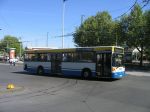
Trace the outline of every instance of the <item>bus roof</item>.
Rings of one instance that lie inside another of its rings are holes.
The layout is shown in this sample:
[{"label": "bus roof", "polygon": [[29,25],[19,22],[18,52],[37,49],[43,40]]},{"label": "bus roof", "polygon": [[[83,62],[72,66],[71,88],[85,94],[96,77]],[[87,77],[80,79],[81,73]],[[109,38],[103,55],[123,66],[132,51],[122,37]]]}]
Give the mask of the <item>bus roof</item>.
[{"label": "bus roof", "polygon": [[115,52],[119,50],[121,50],[123,53],[123,48],[118,46],[95,46],[93,47],[84,47],[70,48],[55,49],[35,49],[25,50],[26,53],[43,53],[47,52],[51,53],[51,52],[55,53],[64,52],[71,52],[82,51],[80,52],[85,51],[98,51],[96,52],[101,51],[108,51]]}]

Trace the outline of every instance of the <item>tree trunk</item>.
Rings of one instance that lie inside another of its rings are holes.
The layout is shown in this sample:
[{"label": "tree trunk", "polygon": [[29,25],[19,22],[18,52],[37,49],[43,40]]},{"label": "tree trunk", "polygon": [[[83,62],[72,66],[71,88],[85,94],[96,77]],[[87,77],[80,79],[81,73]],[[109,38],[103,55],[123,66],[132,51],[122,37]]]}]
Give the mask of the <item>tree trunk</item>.
[{"label": "tree trunk", "polygon": [[140,56],[141,54],[140,59],[140,66],[143,66],[143,44],[141,44],[141,49]]}]

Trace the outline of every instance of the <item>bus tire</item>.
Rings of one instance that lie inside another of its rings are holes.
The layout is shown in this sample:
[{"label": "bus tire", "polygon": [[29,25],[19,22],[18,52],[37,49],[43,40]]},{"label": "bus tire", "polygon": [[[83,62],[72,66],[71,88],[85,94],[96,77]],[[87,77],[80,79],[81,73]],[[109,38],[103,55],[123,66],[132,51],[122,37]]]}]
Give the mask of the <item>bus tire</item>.
[{"label": "bus tire", "polygon": [[39,66],[41,67],[38,67],[37,72],[38,75],[43,75],[44,74],[44,70],[43,67]]},{"label": "bus tire", "polygon": [[24,70],[27,70],[27,64],[24,65]]},{"label": "bus tire", "polygon": [[85,79],[90,79],[91,77],[91,70],[89,69],[83,69],[82,74],[82,78]]}]

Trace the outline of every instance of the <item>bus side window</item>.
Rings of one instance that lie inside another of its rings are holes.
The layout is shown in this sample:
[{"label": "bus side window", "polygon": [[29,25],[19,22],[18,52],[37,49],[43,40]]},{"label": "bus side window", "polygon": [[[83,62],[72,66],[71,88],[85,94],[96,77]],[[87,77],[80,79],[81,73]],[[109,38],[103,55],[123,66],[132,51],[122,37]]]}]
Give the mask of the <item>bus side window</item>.
[{"label": "bus side window", "polygon": [[79,62],[81,58],[81,53],[74,53],[74,60],[75,62]]},{"label": "bus side window", "polygon": [[47,61],[51,61],[51,54],[47,54]]},{"label": "bus side window", "polygon": [[67,56],[67,61],[70,62],[72,61],[72,57],[70,52]]},{"label": "bus side window", "polygon": [[28,61],[32,61],[32,58],[33,54],[28,54]]},{"label": "bus side window", "polygon": [[[38,53],[36,56],[37,56],[37,61],[41,61],[41,54]],[[35,59],[34,60],[35,62]]]},{"label": "bus side window", "polygon": [[32,56],[31,59],[31,61],[35,61],[35,56]]},{"label": "bus side window", "polygon": [[72,62],[73,60],[73,53],[64,53],[63,56],[63,61],[68,62]]},{"label": "bus side window", "polygon": [[43,61],[41,62],[46,61],[47,61],[47,57],[46,54],[41,54],[40,57],[40,61]]},{"label": "bus side window", "polygon": [[41,55],[41,60],[39,61],[45,61],[44,56],[44,54]]},{"label": "bus side window", "polygon": [[80,62],[85,62],[89,63],[94,62],[94,53],[92,52],[78,52],[80,53],[75,53],[74,59],[75,57],[75,61]]},{"label": "bus side window", "polygon": [[44,61],[47,61],[47,54],[44,54]]},{"label": "bus side window", "polygon": [[61,61],[67,61],[67,56],[65,52],[63,55],[63,59],[62,57],[63,60]]},{"label": "bus side window", "polygon": [[29,61],[30,59],[29,58],[29,54],[24,54],[24,61]]}]

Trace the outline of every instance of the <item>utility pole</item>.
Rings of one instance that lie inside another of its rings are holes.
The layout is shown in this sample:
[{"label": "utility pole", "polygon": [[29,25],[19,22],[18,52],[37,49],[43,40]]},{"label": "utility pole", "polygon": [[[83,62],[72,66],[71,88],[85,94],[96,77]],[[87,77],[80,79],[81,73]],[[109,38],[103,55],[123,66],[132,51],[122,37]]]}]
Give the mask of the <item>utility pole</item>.
[{"label": "utility pole", "polygon": [[19,60],[21,60],[21,59],[22,49],[21,51],[22,47],[21,37],[19,37],[20,50],[19,56]]},{"label": "utility pole", "polygon": [[21,51],[22,47],[22,42],[20,42],[20,58],[18,59],[22,60],[21,59],[22,49]]},{"label": "utility pole", "polygon": [[81,15],[81,25],[82,25],[85,15]]},{"label": "utility pole", "polygon": [[7,40],[7,51],[8,53],[9,44]]},{"label": "utility pole", "polygon": [[118,26],[116,26],[116,47],[118,44],[118,37],[117,32]]},{"label": "utility pole", "polygon": [[46,43],[46,47],[48,47],[48,40],[49,32],[47,32],[47,36]]},{"label": "utility pole", "polygon": [[117,45],[118,37],[117,36],[117,32],[116,34],[116,47]]},{"label": "utility pole", "polygon": [[65,14],[65,2],[68,0],[63,0],[63,4],[62,15],[62,48],[64,48],[64,26]]}]

